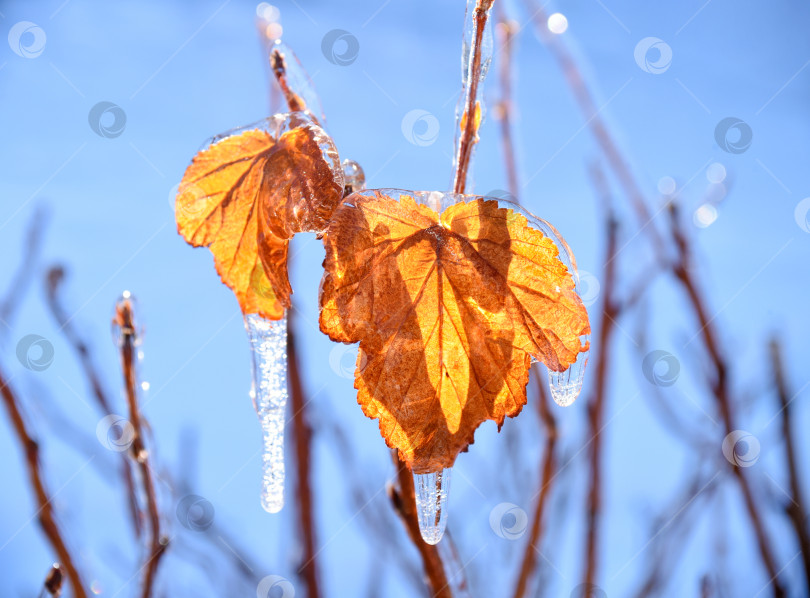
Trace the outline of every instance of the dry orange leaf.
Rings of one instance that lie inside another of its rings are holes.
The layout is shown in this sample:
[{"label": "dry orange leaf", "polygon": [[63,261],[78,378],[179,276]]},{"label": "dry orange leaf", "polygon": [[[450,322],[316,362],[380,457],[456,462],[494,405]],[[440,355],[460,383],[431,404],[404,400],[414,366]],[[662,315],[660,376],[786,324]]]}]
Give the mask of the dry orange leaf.
[{"label": "dry orange leaf", "polygon": [[360,342],[355,382],[359,403],[368,417],[379,419],[381,433],[390,447],[396,448],[415,473],[425,473],[451,466],[458,454],[472,444],[475,430],[484,420],[495,420],[500,428],[506,416],[516,416],[526,402],[526,387],[532,356],[557,372],[566,369],[587,346],[579,338],[590,333],[587,312],[575,290],[573,280],[551,239],[529,224],[525,216],[490,199],[467,197],[440,213],[418,202],[429,195],[380,190],[349,196],[335,211],[324,237],[326,253],[321,294],[320,329],[334,340],[347,343]]},{"label": "dry orange leaf", "polygon": [[209,246],[222,281],[235,292],[243,313],[256,313],[268,319],[281,319],[284,308],[289,307],[291,290],[287,275],[287,254],[289,239],[297,232],[322,231],[343,194],[343,176],[336,148],[324,130],[303,112],[280,115],[218,138],[194,157],[180,184],[176,201],[176,218],[179,233],[193,246]]}]

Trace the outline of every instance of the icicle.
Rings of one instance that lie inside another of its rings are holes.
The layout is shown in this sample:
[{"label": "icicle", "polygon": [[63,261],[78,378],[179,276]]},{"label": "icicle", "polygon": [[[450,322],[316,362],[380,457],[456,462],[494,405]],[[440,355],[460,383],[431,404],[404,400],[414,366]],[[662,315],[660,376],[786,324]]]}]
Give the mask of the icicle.
[{"label": "icicle", "polygon": [[414,474],[414,482],[416,505],[420,532],[423,539],[428,544],[435,545],[442,539],[447,523],[447,504],[449,492],[451,468],[446,468],[442,471],[425,474]]},{"label": "icicle", "polygon": [[583,352],[578,355],[577,360],[562,372],[549,371],[549,382],[550,390],[553,400],[559,405],[565,407],[571,405],[579,395],[583,385],[585,371],[588,358],[588,352]]},{"label": "icicle", "polygon": [[261,424],[263,435],[263,447],[262,462],[263,474],[261,496],[261,505],[268,513],[277,513],[282,509],[284,502],[284,480],[285,476],[284,453],[284,429],[286,421],[286,405],[288,396],[287,383],[287,320],[286,315],[279,321],[267,320],[255,314],[245,316],[245,323],[251,346],[253,381],[251,396]]},{"label": "icicle", "polygon": [[[576,361],[562,372],[548,371],[550,391],[553,399],[558,405],[565,407],[571,405],[580,393],[583,385],[589,350],[578,354]],[[581,298],[583,289],[580,277],[567,245],[563,245],[560,251],[561,258],[568,267],[574,273],[575,289]],[[580,338],[583,345],[589,341],[589,334]]]}]

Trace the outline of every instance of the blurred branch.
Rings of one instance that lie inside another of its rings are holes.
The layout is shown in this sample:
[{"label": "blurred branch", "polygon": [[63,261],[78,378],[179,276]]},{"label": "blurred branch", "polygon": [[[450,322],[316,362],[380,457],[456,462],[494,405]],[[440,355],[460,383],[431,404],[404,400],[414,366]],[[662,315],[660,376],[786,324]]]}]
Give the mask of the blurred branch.
[{"label": "blurred branch", "polygon": [[42,243],[42,235],[47,217],[47,212],[42,206],[38,206],[30,220],[26,234],[22,258],[10,284],[4,300],[0,301],[0,325],[10,328],[13,317],[27,289],[37,270],[36,266]]},{"label": "blurred branch", "polygon": [[[477,101],[478,91],[482,76],[482,51],[484,34],[490,11],[494,0],[477,0],[473,12],[473,33],[470,65],[464,95],[464,108],[460,122],[460,135],[456,150],[455,165],[456,169],[454,180],[453,192],[461,195],[465,192],[468,176],[468,172],[474,147],[478,140],[478,129],[480,124],[482,108]],[[466,61],[466,55],[461,58]]]},{"label": "blurred branch", "polygon": [[36,515],[41,526],[50,544],[57,554],[60,564],[64,568],[73,589],[75,598],[87,598],[82,581],[71,555],[56,523],[53,509],[45,487],[39,459],[39,446],[28,431],[21,412],[21,408],[16,397],[8,383],[4,374],[0,370],[0,392],[22,449],[25,454],[30,483],[33,488],[39,506]]},{"label": "blurred branch", "polygon": [[589,587],[595,584],[597,573],[597,548],[599,543],[602,479],[602,435],[606,400],[608,389],[608,366],[611,353],[609,349],[611,337],[619,311],[615,298],[616,272],[615,273],[618,225],[609,208],[606,217],[607,240],[605,259],[602,311],[599,326],[599,338],[597,344],[597,354],[594,389],[587,406],[590,439],[589,450],[589,460],[591,468],[589,487],[586,531],[584,583]]},{"label": "blurred branch", "polygon": [[405,463],[400,460],[394,449],[392,456],[397,472],[398,486],[388,486],[389,497],[395,510],[402,520],[410,538],[421,556],[426,576],[434,598],[452,598],[452,593],[437,546],[428,544],[421,537],[416,509],[415,493],[412,473]]},{"label": "blurred branch", "polygon": [[290,390],[297,473],[296,479],[297,507],[303,546],[303,564],[298,571],[304,579],[307,587],[307,596],[314,598],[319,597],[318,574],[316,556],[315,528],[313,510],[313,497],[310,483],[311,469],[310,459],[311,451],[311,430],[306,418],[306,407],[308,402],[305,398],[299,367],[294,320],[295,307],[287,312],[288,323],[287,346]]},{"label": "blurred branch", "polygon": [[780,345],[775,337],[770,343],[770,347],[773,375],[781,410],[782,430],[785,443],[785,453],[792,498],[786,506],[786,512],[794,529],[802,553],[806,586],[810,593],[810,539],[807,528],[807,509],[798,467],[796,453],[796,444],[792,424],[793,412],[791,404],[792,398],[788,389]]},{"label": "blurred branch", "polygon": [[546,437],[544,452],[540,473],[540,490],[532,521],[528,543],[524,553],[521,567],[513,594],[514,598],[521,598],[527,595],[528,589],[528,583],[537,565],[537,546],[543,537],[546,514],[550,500],[549,496],[556,476],[557,466],[557,446],[558,432],[555,419],[550,406],[550,399],[539,367],[535,367],[534,372],[538,390],[538,398],[537,402],[540,420]]},{"label": "blurred branch", "polygon": [[[69,344],[78,357],[80,364],[101,412],[106,416],[113,413],[110,402],[101,382],[101,378],[95,366],[88,346],[75,329],[67,312],[61,302],[60,295],[61,285],[66,275],[63,266],[53,266],[48,271],[46,277],[46,299],[52,314]],[[132,464],[126,457],[125,453],[121,453],[121,474],[124,481],[128,499],[128,509],[136,537],[140,539],[142,532],[142,521],[134,484]]]},{"label": "blurred branch", "polygon": [[692,480],[667,508],[652,522],[649,544],[652,544],[652,549],[649,553],[647,572],[638,590],[633,595],[637,598],[646,598],[660,593],[666,586],[680,559],[686,551],[687,541],[694,528],[698,514],[697,508],[701,500],[707,500],[719,485],[717,472],[706,482],[706,476],[698,466]]},{"label": "blurred branch", "polygon": [[126,396],[129,408],[129,420],[133,430],[133,435],[130,452],[140,469],[150,528],[150,543],[147,561],[144,565],[144,575],[142,591],[142,597],[147,598],[151,595],[160,560],[168,544],[168,538],[161,536],[160,518],[152,469],[150,465],[149,453],[145,447],[141,414],[137,396],[137,379],[135,369],[135,354],[136,330],[134,322],[133,305],[130,299],[126,298],[116,304],[115,323],[121,330],[120,352]]},{"label": "blurred branch", "polygon": [[519,203],[519,188],[515,147],[512,129],[514,109],[512,98],[512,76],[515,33],[520,27],[513,21],[507,19],[502,3],[497,4],[498,21],[496,29],[499,43],[499,74],[500,100],[494,107],[495,118],[500,122],[500,129],[503,153],[509,192],[516,202]]},{"label": "blurred branch", "polygon": [[544,8],[535,0],[524,0],[538,36],[557,61],[586,122],[595,138],[608,164],[613,171],[631,203],[641,227],[646,230],[659,257],[663,255],[663,243],[660,235],[652,222],[653,218],[648,208],[643,194],[626,161],[606,126],[601,115],[601,109],[597,106],[576,62],[560,37],[551,33],[546,26],[548,15]]},{"label": "blurred branch", "polygon": [[[673,272],[686,292],[700,327],[698,334],[702,336],[716,378],[710,384],[723,421],[726,436],[735,430],[732,412],[733,408],[728,381],[728,369],[722,354],[713,324],[713,318],[709,318],[706,302],[700,293],[691,272],[686,266],[690,261],[690,251],[688,241],[680,226],[677,207],[670,203],[669,208],[671,234],[677,249],[677,260],[673,266]],[[760,555],[771,582],[774,597],[779,598],[786,595],[778,579],[778,572],[759,509],[754,499],[753,493],[748,479],[739,466],[728,461],[733,473],[739,484],[748,514],[754,530]]]}]

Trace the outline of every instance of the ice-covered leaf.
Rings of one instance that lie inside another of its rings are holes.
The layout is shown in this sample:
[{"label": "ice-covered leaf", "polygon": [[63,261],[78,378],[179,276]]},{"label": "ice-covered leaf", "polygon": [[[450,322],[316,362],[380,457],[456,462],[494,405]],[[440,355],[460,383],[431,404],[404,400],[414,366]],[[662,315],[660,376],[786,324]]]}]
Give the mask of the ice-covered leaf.
[{"label": "ice-covered leaf", "polygon": [[502,424],[506,416],[517,416],[525,402],[529,368],[533,357],[545,363],[550,370],[563,371],[589,346],[580,342],[590,331],[586,309],[576,292],[573,279],[551,238],[529,224],[525,215],[502,206],[495,200],[469,196],[449,196],[455,202],[440,212],[420,203],[429,195],[379,190],[348,196],[336,210],[324,236],[326,254],[321,292],[320,329],[334,340],[349,343],[360,342],[355,382],[359,403],[368,417],[379,419],[382,436],[417,473],[435,472],[452,465],[457,455],[472,442],[475,429],[487,419]]},{"label": "ice-covered leaf", "polygon": [[305,113],[293,113],[288,115],[279,115],[214,139],[211,144],[196,155],[184,175],[176,199],[176,218],[179,233],[193,246],[208,246],[214,255],[216,268],[223,282],[235,293],[244,314],[255,313],[269,319],[281,319],[283,308],[289,307],[291,291],[287,275],[287,251],[289,240],[296,232],[322,231],[343,194],[343,175],[337,152],[331,138]]}]

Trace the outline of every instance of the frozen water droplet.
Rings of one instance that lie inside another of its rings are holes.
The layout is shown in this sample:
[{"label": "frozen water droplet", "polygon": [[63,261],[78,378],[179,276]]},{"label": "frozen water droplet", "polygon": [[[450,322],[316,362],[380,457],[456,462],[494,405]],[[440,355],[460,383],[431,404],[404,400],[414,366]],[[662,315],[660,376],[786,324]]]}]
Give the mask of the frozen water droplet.
[{"label": "frozen water droplet", "polygon": [[588,357],[588,352],[583,352],[578,355],[577,360],[564,371],[560,372],[549,371],[549,380],[550,390],[553,400],[559,405],[565,407],[571,405],[579,395],[583,385],[584,375]]},{"label": "frozen water droplet", "polygon": [[449,492],[451,468],[446,468],[439,472],[433,472],[426,474],[414,474],[414,482],[416,505],[420,532],[423,539],[427,544],[436,545],[441,539],[447,526],[447,504]]},{"label": "frozen water droplet", "polygon": [[362,191],[366,189],[364,172],[361,166],[355,161],[348,159],[344,159],[342,163],[342,167],[344,175],[344,184],[345,194]]},{"label": "frozen water droplet", "polygon": [[261,424],[263,437],[261,506],[268,512],[277,513],[282,509],[284,502],[284,488],[285,468],[283,451],[284,447],[284,431],[288,393],[287,386],[287,320],[286,315],[280,320],[276,321],[264,319],[254,313],[244,317],[251,347],[253,382],[251,396]]}]

